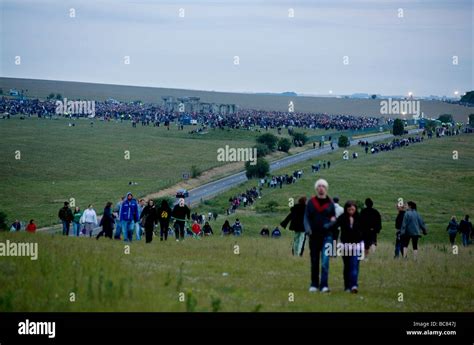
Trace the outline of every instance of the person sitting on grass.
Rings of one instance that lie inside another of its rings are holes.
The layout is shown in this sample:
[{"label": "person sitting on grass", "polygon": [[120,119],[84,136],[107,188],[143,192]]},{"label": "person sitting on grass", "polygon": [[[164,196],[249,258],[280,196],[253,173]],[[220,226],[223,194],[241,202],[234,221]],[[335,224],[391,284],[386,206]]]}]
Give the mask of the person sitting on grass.
[{"label": "person sitting on grass", "polygon": [[265,225],[260,232],[260,235],[263,237],[268,237],[270,236],[270,232],[267,225]]},{"label": "person sitting on grass", "polygon": [[206,221],[204,226],[203,227],[203,232],[205,236],[209,236],[213,235],[213,231],[209,223],[209,222]]},{"label": "person sitting on grass", "polygon": [[232,233],[232,229],[228,220],[225,220],[225,221],[221,229],[222,231],[222,235],[225,236],[230,235]]},{"label": "person sitting on grass", "polygon": [[236,219],[236,220],[233,226],[232,227],[232,232],[234,236],[241,236],[241,235],[243,231],[243,227],[239,220],[240,219]]},{"label": "person sitting on grass", "polygon": [[280,238],[281,236],[281,232],[279,228],[277,226],[272,232],[271,237],[274,238]]},{"label": "person sitting on grass", "polygon": [[21,223],[17,218],[14,223],[13,222],[10,228],[10,232],[14,232],[22,230],[21,229]]},{"label": "person sitting on grass", "polygon": [[35,233],[37,228],[35,224],[33,219],[32,218],[29,222],[29,223],[26,228],[26,231],[31,233]]},{"label": "person sitting on grass", "polygon": [[198,222],[199,221],[195,220],[192,226],[192,231],[195,236],[200,236],[201,234],[201,227]]}]

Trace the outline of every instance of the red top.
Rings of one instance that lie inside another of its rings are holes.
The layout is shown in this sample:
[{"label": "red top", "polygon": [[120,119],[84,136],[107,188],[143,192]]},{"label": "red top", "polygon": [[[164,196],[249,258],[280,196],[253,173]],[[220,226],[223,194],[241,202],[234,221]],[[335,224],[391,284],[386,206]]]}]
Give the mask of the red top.
[{"label": "red top", "polygon": [[29,232],[34,233],[36,230],[36,226],[33,222],[32,224],[28,224],[26,228],[26,231]]},{"label": "red top", "polygon": [[199,224],[193,224],[192,226],[192,230],[195,234],[199,234],[201,232],[201,228]]}]

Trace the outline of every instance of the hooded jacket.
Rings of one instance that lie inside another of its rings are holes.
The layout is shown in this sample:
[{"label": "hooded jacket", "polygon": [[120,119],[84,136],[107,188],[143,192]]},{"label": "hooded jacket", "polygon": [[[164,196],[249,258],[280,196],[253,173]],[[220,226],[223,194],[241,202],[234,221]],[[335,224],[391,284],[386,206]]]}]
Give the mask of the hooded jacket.
[{"label": "hooded jacket", "polygon": [[307,202],[305,211],[304,222],[305,230],[307,234],[311,236],[315,236],[324,237],[329,235],[333,235],[332,227],[336,221],[331,221],[331,217],[335,217],[335,207],[333,201],[328,196],[324,199],[320,199],[314,196]]},{"label": "hooded jacket", "polygon": [[126,197],[120,205],[119,216],[120,221],[132,221],[136,222],[139,220],[138,205],[136,199],[134,199],[128,200],[128,195],[133,195],[131,194],[133,193],[129,192]]}]

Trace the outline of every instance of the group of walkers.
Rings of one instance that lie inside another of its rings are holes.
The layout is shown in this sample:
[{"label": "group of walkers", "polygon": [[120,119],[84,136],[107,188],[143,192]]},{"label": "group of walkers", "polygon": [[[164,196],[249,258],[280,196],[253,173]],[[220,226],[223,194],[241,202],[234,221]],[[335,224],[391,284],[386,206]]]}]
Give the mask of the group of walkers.
[{"label": "group of walkers", "polygon": [[[343,266],[344,290],[353,293],[358,293],[359,262],[375,251],[377,246],[377,237],[382,228],[381,214],[373,207],[373,202],[369,197],[365,201],[365,207],[361,211],[355,201],[348,200],[343,207],[339,205],[339,198],[335,197],[331,199],[328,194],[329,183],[323,179],[318,179],[315,184],[316,195],[307,200],[304,196],[299,198],[298,202],[290,210],[290,214],[279,224],[284,228],[294,231],[292,250],[294,256],[303,256],[306,239],[308,238],[311,264],[311,275],[310,292],[329,292],[329,261],[331,256],[342,256]],[[397,257],[403,247],[403,255],[407,257],[407,249],[410,241],[412,242],[415,258],[417,253],[417,244],[419,236],[428,232],[421,216],[416,212],[416,203],[410,200],[407,204],[408,209],[406,212],[402,210],[405,205],[400,205],[399,211],[396,221],[397,234],[396,255]]]}]

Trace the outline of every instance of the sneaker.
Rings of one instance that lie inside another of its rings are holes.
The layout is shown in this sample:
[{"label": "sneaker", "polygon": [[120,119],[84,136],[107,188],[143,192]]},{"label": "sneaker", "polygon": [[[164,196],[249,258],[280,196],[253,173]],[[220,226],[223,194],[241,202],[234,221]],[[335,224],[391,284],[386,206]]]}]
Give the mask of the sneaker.
[{"label": "sneaker", "polygon": [[322,293],[329,293],[330,291],[328,287],[323,287],[321,290]]},{"label": "sneaker", "polygon": [[353,286],[351,289],[351,293],[353,294],[357,294],[358,292],[358,287],[357,286]]},{"label": "sneaker", "polygon": [[349,289],[345,289],[344,292],[349,293],[352,291]]},{"label": "sneaker", "polygon": [[179,239],[176,239],[176,242],[179,242]]},{"label": "sneaker", "polygon": [[309,292],[312,293],[318,292],[318,288],[313,286],[312,285],[309,289]]}]

